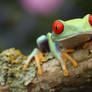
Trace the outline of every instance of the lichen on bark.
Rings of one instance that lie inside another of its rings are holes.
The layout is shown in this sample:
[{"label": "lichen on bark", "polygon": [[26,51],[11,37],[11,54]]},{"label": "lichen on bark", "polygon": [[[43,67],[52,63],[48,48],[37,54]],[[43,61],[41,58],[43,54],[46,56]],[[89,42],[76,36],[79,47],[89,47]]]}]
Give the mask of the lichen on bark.
[{"label": "lichen on bark", "polygon": [[24,56],[20,51],[13,48],[9,48],[11,49],[4,50],[1,54],[0,52],[0,84],[1,86],[9,84],[8,85],[10,86],[10,90],[13,92],[27,92],[27,85],[33,80],[36,75],[36,67],[34,62],[31,63],[29,67],[28,67],[26,71],[23,71],[22,68],[26,59],[27,59],[27,56]]}]

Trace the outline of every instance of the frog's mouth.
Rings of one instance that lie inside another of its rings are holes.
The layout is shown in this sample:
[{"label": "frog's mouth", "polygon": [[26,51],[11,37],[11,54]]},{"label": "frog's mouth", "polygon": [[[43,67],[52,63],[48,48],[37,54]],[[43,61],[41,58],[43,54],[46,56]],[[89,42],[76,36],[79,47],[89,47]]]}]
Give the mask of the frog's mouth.
[{"label": "frog's mouth", "polygon": [[67,36],[60,39],[59,38],[55,38],[54,41],[58,41],[56,42],[61,41],[62,41],[75,38],[80,40],[81,37],[82,39],[85,38],[89,39],[87,38],[92,37],[92,31],[87,31],[85,32],[80,32],[75,34],[69,35],[67,35]]}]

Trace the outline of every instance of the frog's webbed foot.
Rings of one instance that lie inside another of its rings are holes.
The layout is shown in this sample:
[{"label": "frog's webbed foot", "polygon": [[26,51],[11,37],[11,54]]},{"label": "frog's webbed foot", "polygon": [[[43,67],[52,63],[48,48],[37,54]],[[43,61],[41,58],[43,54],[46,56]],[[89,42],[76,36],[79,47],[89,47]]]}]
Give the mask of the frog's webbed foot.
[{"label": "frog's webbed foot", "polygon": [[43,53],[36,48],[35,48],[31,54],[31,56],[30,54],[27,60],[26,59],[24,66],[23,65],[23,70],[26,70],[29,65],[31,62],[34,57],[38,70],[38,73],[40,76],[43,72],[40,61],[45,62],[46,60],[44,56],[42,55],[45,53]]},{"label": "frog's webbed foot", "polygon": [[61,53],[62,57],[62,60],[63,58],[65,68],[64,72],[64,76],[68,76],[69,74],[66,64],[67,60],[71,61],[74,67],[77,67],[78,65],[78,64],[75,59],[72,58],[68,53],[76,51],[72,49],[69,49],[67,50],[62,51],[62,55]]},{"label": "frog's webbed foot", "polygon": [[92,45],[92,41],[88,42],[87,42],[83,45],[83,49],[87,48],[89,45]]}]

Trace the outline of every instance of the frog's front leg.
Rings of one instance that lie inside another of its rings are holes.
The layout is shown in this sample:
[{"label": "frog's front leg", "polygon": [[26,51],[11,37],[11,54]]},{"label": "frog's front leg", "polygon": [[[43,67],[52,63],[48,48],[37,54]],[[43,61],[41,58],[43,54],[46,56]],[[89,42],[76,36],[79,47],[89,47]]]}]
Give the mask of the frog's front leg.
[{"label": "frog's front leg", "polygon": [[[23,70],[26,70],[32,60],[34,57],[38,70],[38,74],[41,75],[43,71],[42,70],[41,64],[40,61],[42,61],[45,62],[46,60],[45,57],[43,56],[46,51],[49,51],[49,48],[48,48],[48,41],[47,41],[47,37],[45,35],[41,36],[37,39],[37,45],[38,45],[39,49],[38,48],[36,48],[32,51],[32,53],[29,55],[28,59],[25,62],[24,66],[23,66]],[[39,49],[41,49],[39,50]],[[40,51],[41,50],[41,51]]]},{"label": "frog's front leg", "polygon": [[74,66],[77,67],[78,65],[76,61],[67,53],[72,52],[74,52],[74,50],[72,49],[61,51],[61,50],[58,45],[54,42],[53,41],[51,37],[51,33],[47,33],[49,34],[47,35],[49,44],[50,50],[53,55],[54,57],[55,55],[55,57],[59,62],[61,66],[63,71],[64,71],[64,75],[67,76],[69,75],[68,68],[67,70],[66,62],[67,60],[71,61]]},{"label": "frog's front leg", "polygon": [[[53,41],[51,37],[51,33],[48,33],[47,36],[50,50],[52,54],[59,62],[61,66],[64,73],[64,76],[68,76],[69,74],[68,70],[66,66],[66,60],[65,56],[63,56],[61,52],[60,53],[59,48],[57,44]],[[62,56],[61,57],[61,55],[62,55]]]}]

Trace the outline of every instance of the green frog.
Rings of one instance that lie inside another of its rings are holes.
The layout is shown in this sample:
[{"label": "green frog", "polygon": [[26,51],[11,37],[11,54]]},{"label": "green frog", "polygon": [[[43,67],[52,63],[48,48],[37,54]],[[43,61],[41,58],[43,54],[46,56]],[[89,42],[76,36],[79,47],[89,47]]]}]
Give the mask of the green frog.
[{"label": "green frog", "polygon": [[74,66],[77,67],[78,65],[77,61],[70,56],[69,54],[70,52],[74,52],[75,50],[73,49],[77,47],[78,46],[79,46],[87,41],[91,39],[92,33],[92,15],[88,14],[82,18],[78,18],[65,21],[61,20],[57,20],[53,23],[52,28],[52,33],[47,33],[47,35],[43,35],[37,38],[37,42],[38,48],[35,48],[31,54],[30,54],[28,58],[25,62],[24,67],[23,65],[23,70],[26,70],[28,66],[32,60],[34,58],[36,62],[38,69],[38,74],[40,74],[41,75],[43,71],[42,72],[42,68],[40,62],[41,61],[46,61],[45,57],[44,56],[44,52],[48,51],[48,49],[57,60],[59,62],[64,73],[64,76],[68,76],[69,74],[69,72],[66,65],[66,60],[71,61]]}]

